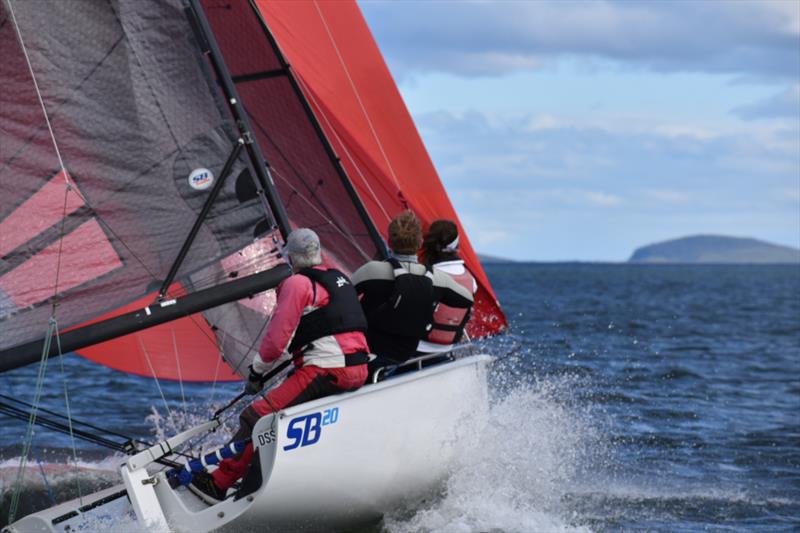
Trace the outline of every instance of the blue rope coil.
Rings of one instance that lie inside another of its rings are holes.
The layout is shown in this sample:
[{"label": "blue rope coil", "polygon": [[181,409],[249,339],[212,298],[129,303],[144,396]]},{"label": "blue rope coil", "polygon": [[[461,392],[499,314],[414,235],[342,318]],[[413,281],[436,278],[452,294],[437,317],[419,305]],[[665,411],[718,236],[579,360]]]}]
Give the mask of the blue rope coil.
[{"label": "blue rope coil", "polygon": [[198,458],[188,460],[182,468],[169,471],[167,475],[171,487],[175,488],[179,486],[184,486],[189,485],[192,481],[194,473],[206,472],[208,466],[216,465],[224,459],[234,457],[242,452],[250,441],[250,439],[230,443],[213,452],[209,453]]}]

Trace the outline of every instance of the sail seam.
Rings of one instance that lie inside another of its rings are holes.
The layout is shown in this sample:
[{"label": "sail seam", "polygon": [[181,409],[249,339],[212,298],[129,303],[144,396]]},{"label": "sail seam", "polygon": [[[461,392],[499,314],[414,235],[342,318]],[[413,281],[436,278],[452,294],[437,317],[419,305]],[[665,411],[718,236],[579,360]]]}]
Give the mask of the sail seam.
[{"label": "sail seam", "polygon": [[351,152],[347,147],[332,124],[324,110],[317,100],[315,96],[301,76],[297,76],[298,81],[304,86],[305,92],[312,101],[319,113],[325,121],[329,129],[333,134],[339,144],[365,185],[370,194],[387,219],[387,223],[392,218],[380,200],[364,174],[360,166],[355,160]]},{"label": "sail seam", "polygon": [[351,240],[351,244],[361,253],[363,257],[367,258],[371,257],[358,243],[355,239],[352,239],[352,235],[348,235],[331,220],[312,202],[297,190],[292,184],[287,177],[277,170],[275,170],[275,174],[286,183],[289,188],[293,191],[302,199],[320,216],[333,228],[342,235],[342,236]]},{"label": "sail seam", "polygon": [[215,398],[216,392],[216,388],[218,381],[220,364],[225,357],[224,344],[227,333],[225,330],[221,330],[222,332],[222,338],[215,341],[218,347],[219,352],[219,356],[217,360],[215,368],[214,377],[211,389],[211,401],[212,405]]},{"label": "sail seam", "polygon": [[[297,178],[309,191],[312,196],[314,195],[314,189],[304,180],[302,175],[292,162],[290,158],[286,156],[284,150],[279,146],[257,118],[248,112],[247,111],[248,116],[257,128],[264,136],[274,148],[282,160]],[[278,173],[279,171],[274,165],[270,165],[271,170]],[[285,203],[284,207],[288,209],[291,198]],[[334,216],[325,208],[329,219]],[[292,189],[298,194],[300,194],[296,189]]]},{"label": "sail seam", "polygon": [[344,71],[358,103],[370,128],[372,134],[389,169],[391,175],[397,187],[399,194],[401,186],[390,161],[386,153],[359,93],[336,42],[321,10],[316,0],[314,0],[314,5],[325,28],[327,34],[331,42]]},{"label": "sail seam", "polygon": [[69,186],[66,169],[53,131],[49,116],[38,85],[32,66],[25,43],[20,30],[13,7],[12,0],[7,0],[7,2],[15,30],[18,39],[29,70],[34,86],[47,126],[50,136],[53,145],[59,162],[60,168],[64,174],[65,182]]},{"label": "sail seam", "polygon": [[111,1],[109,0],[108,5],[114,17],[119,25],[120,29],[126,40],[130,44],[129,49],[134,58],[144,80],[151,97],[176,148],[180,149],[180,144],[171,124],[167,117],[160,100],[159,100],[153,87],[144,64],[141,60],[134,45],[135,41],[131,39],[119,15],[113,6]]},{"label": "sail seam", "polygon": [[[74,93],[80,90],[85,82],[87,82],[103,64],[108,57],[115,51],[117,46],[124,40],[124,34],[111,46],[100,61],[95,64],[87,75],[77,84],[73,87],[69,88],[68,93]],[[6,168],[22,153],[38,134],[39,130],[42,130],[42,125],[38,125],[30,136],[26,140],[24,144],[13,154],[8,157],[5,161],[0,162],[0,173],[5,172]],[[51,107],[51,114],[54,122],[58,117],[60,109],[66,105],[70,100],[64,96],[61,101]]]}]

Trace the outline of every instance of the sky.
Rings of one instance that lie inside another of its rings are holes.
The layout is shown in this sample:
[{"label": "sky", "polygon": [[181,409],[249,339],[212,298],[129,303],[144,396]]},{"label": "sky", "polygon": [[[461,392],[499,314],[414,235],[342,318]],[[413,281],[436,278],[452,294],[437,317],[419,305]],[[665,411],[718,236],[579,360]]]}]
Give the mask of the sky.
[{"label": "sky", "polygon": [[360,0],[360,6],[474,247],[480,252],[520,260],[625,261],[638,246],[689,235],[710,234],[753,237],[800,248],[800,0],[616,1],[401,1]]}]

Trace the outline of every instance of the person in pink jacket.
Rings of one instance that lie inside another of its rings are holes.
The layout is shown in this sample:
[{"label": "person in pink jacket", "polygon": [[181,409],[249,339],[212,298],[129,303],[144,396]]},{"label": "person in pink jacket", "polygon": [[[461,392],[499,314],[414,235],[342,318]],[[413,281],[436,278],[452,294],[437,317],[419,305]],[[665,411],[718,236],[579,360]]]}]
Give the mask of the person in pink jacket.
[{"label": "person in pink jacket", "polygon": [[[336,393],[358,389],[366,381],[369,349],[364,334],[367,323],[354,288],[345,274],[322,265],[319,238],[313,230],[302,228],[293,231],[288,237],[284,251],[294,273],[277,287],[277,304],[258,352],[253,358],[246,390],[253,394],[260,392],[263,375],[279,363],[291,358],[296,368],[280,385],[251,403],[239,416],[240,426],[232,438],[233,442],[249,439],[256,423],[261,417],[284,408]],[[223,460],[212,474],[196,474],[191,484],[213,500],[224,500],[227,489],[246,473],[253,457],[253,446],[250,442],[239,456]]]}]

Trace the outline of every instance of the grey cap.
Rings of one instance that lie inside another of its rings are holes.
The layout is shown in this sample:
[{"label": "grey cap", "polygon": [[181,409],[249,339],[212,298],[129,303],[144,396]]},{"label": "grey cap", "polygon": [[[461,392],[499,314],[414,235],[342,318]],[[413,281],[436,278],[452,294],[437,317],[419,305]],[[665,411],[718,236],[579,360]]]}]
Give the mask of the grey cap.
[{"label": "grey cap", "polygon": [[318,235],[312,230],[307,228],[299,228],[292,231],[288,237],[285,246],[282,247],[282,253],[294,256],[299,256],[311,258],[317,256],[320,252],[320,243]]}]

